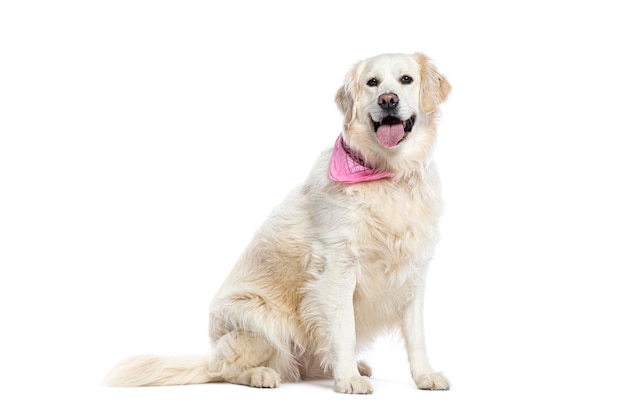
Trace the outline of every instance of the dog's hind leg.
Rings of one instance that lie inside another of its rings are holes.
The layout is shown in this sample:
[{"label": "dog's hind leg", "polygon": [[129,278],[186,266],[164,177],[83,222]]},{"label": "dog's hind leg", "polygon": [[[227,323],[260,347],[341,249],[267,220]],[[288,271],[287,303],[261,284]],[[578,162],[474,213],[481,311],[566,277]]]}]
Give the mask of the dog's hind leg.
[{"label": "dog's hind leg", "polygon": [[280,385],[280,375],[276,370],[269,367],[268,365],[276,350],[266,338],[261,335],[245,331],[233,331],[222,336],[217,342],[213,351],[209,367],[210,373],[220,377],[226,382],[262,388],[274,388]]}]

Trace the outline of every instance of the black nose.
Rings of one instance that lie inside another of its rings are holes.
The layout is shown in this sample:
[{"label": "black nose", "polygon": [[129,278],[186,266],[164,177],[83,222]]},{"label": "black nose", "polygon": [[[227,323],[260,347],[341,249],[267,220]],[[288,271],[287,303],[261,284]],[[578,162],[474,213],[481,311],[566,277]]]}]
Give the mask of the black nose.
[{"label": "black nose", "polygon": [[388,110],[388,109],[392,109],[396,107],[399,101],[399,99],[397,95],[392,93],[388,93],[386,94],[381,94],[378,98],[378,105],[382,108]]}]

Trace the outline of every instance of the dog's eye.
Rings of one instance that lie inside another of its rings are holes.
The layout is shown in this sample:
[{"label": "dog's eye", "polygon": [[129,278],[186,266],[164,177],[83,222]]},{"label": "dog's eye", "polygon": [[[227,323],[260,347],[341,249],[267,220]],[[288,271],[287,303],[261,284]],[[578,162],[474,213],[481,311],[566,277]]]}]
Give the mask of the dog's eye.
[{"label": "dog's eye", "polygon": [[401,77],[400,80],[401,83],[406,85],[407,84],[411,84],[413,82],[413,78],[412,78],[409,76],[405,75]]},{"label": "dog's eye", "polygon": [[379,82],[376,78],[371,78],[367,83],[368,86],[373,87],[377,86]]}]

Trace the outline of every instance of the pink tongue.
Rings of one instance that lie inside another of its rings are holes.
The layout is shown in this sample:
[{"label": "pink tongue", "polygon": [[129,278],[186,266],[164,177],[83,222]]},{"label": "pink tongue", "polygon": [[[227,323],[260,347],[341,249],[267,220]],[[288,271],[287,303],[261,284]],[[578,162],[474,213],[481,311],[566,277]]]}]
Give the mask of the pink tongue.
[{"label": "pink tongue", "polygon": [[404,128],[402,123],[386,124],[381,124],[376,131],[376,135],[379,141],[383,146],[388,147],[393,147],[397,145],[399,141],[403,138],[404,134]]}]

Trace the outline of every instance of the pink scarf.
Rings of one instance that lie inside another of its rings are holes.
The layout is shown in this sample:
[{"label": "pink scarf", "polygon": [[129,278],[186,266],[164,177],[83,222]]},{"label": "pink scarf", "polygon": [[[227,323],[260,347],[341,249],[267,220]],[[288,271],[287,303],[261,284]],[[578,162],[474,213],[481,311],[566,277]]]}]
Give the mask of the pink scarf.
[{"label": "pink scarf", "polygon": [[343,136],[340,134],[336,141],[331,158],[329,171],[329,175],[332,180],[344,183],[355,183],[376,180],[393,176],[391,172],[381,171],[376,170],[368,166],[364,161],[357,158],[352,154],[349,154],[344,147]]}]

